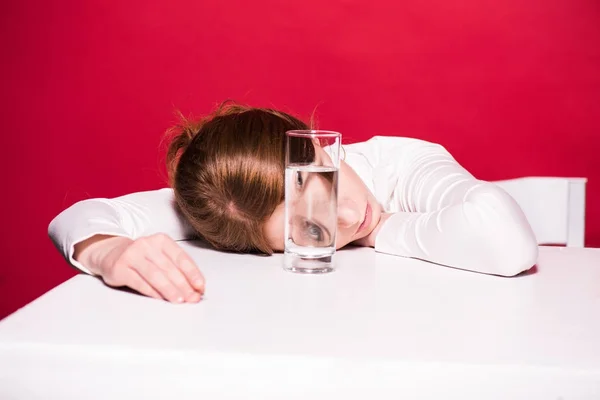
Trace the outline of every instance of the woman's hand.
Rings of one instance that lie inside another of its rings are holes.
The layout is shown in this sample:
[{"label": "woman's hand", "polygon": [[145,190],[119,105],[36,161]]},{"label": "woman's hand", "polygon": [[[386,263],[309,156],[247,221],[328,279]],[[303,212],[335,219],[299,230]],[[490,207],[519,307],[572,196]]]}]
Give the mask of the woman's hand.
[{"label": "woman's hand", "polygon": [[155,234],[134,240],[128,238],[102,235],[97,235],[76,245],[74,258],[86,267],[93,273],[101,276],[106,284],[113,287],[127,286],[147,296],[176,303],[191,302],[197,302],[201,300],[205,287],[205,279],[191,258],[175,241],[165,234]]},{"label": "woman's hand", "polygon": [[394,214],[390,213],[382,213],[380,219],[378,223],[371,233],[364,237],[353,242],[353,244],[360,246],[371,247],[375,247],[375,241],[378,234],[381,228],[387,219]]}]

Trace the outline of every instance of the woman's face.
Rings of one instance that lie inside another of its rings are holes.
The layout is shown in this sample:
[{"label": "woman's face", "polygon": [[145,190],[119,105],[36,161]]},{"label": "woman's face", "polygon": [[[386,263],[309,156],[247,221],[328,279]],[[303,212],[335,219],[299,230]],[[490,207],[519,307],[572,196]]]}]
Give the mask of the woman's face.
[{"label": "woman's face", "polygon": [[[337,231],[335,244],[337,249],[369,235],[375,228],[379,222],[382,210],[373,195],[353,169],[343,161],[340,161],[338,180],[338,190]],[[326,207],[321,209],[313,205],[318,202],[322,204],[332,204],[327,197],[331,192],[331,181],[318,176],[299,175],[291,179],[294,189],[300,193],[294,200],[298,214],[303,214],[303,211],[311,210],[302,219],[303,223],[291,224],[296,227],[290,230],[292,234],[306,239],[312,243],[300,243],[294,238],[298,244],[313,245],[325,245],[329,234],[325,226],[337,223],[330,220],[333,213]],[[274,251],[284,251],[284,233],[285,219],[284,204],[282,203],[275,210],[264,226],[265,234]],[[322,239],[325,243],[320,244],[314,242]],[[295,230],[306,230],[306,232],[295,232]]]}]

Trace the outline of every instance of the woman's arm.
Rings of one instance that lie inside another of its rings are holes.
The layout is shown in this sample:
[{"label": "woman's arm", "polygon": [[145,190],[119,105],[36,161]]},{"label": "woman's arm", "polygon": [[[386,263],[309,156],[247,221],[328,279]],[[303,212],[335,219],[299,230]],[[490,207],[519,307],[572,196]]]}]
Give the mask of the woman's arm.
[{"label": "woman's arm", "polygon": [[458,163],[442,146],[414,139],[377,137],[362,145],[362,155],[373,165],[372,176],[375,194],[394,214],[385,217],[371,241],[377,251],[402,256],[417,258],[453,267],[485,273],[512,276],[530,268],[535,264],[538,252],[536,239],[524,214],[513,198],[496,185],[476,179]]},{"label": "woman's arm", "polygon": [[139,238],[159,233],[163,233],[175,240],[186,240],[194,237],[194,231],[184,218],[177,212],[172,189],[163,189],[152,191],[134,193],[112,199],[90,199],[78,202],[65,210],[53,219],[49,226],[49,236],[55,245],[72,265],[86,273],[93,273],[75,258],[75,249],[80,253],[89,246],[93,246],[98,240],[108,237],[118,236],[135,240]]}]

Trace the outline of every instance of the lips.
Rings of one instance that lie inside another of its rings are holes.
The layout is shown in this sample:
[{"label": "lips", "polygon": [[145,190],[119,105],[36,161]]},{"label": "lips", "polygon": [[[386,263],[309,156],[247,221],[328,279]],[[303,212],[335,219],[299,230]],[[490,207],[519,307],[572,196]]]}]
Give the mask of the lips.
[{"label": "lips", "polygon": [[372,218],[372,211],[371,207],[369,203],[367,203],[365,214],[363,221],[358,228],[357,233],[359,233],[365,229],[369,226],[370,226]]}]

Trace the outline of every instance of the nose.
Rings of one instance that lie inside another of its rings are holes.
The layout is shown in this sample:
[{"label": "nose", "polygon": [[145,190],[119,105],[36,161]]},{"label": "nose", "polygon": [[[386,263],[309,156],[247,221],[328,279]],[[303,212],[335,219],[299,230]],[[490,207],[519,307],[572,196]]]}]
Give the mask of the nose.
[{"label": "nose", "polygon": [[340,201],[338,205],[338,226],[341,228],[347,228],[357,224],[361,222],[362,215],[358,210],[357,206],[354,202],[350,201]]}]

